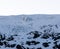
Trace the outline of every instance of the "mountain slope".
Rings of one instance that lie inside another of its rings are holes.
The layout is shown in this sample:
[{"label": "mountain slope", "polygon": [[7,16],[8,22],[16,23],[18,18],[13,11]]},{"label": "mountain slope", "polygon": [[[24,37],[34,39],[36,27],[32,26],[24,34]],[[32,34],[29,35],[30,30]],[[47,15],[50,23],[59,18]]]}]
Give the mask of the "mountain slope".
[{"label": "mountain slope", "polygon": [[1,15],[0,20],[0,49],[59,49],[60,47],[60,15],[45,15],[39,14],[41,15],[37,14],[35,15],[23,15],[9,16],[4,16],[2,17]]}]

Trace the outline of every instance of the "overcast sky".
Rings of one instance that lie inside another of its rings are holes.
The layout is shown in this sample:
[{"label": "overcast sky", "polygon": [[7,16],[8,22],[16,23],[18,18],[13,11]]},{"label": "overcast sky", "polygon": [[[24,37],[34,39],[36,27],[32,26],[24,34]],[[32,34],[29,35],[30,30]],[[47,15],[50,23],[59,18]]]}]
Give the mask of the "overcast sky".
[{"label": "overcast sky", "polygon": [[60,14],[60,0],[0,0],[0,15],[13,15],[26,14]]}]

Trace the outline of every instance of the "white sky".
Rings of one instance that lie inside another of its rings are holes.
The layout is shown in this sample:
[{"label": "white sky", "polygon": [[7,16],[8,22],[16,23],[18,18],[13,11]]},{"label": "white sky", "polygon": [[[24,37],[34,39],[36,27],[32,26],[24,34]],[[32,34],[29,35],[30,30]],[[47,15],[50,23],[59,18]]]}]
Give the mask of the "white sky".
[{"label": "white sky", "polygon": [[0,15],[13,15],[26,14],[60,14],[60,0],[0,0]]}]

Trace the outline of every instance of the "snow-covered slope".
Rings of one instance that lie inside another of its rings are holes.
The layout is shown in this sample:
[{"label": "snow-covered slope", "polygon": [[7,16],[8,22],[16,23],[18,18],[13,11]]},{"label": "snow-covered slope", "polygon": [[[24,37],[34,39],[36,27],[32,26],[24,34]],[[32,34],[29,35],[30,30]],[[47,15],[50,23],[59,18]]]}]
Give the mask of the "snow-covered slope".
[{"label": "snow-covered slope", "polygon": [[[39,30],[39,27],[44,25],[53,24],[51,25],[59,24],[60,26],[60,22],[59,19],[60,21],[60,16],[58,15],[19,15],[15,16],[11,16],[7,17],[8,16],[3,17],[5,16],[1,17],[0,18],[0,28],[3,28],[4,27],[5,32],[6,30],[5,29],[9,28],[9,27],[13,28],[15,26],[21,26],[23,28],[24,26],[24,28],[29,30],[30,28],[31,31],[31,29],[35,30],[35,29]],[[9,30],[10,29],[8,29],[8,30]],[[29,28],[29,29],[28,29],[28,28]]]},{"label": "snow-covered slope", "polygon": [[23,15],[9,16],[0,16],[0,49],[59,49],[60,47],[60,43],[59,45],[60,41],[60,15],[44,15],[40,14],[42,15],[36,14],[34,15]]}]

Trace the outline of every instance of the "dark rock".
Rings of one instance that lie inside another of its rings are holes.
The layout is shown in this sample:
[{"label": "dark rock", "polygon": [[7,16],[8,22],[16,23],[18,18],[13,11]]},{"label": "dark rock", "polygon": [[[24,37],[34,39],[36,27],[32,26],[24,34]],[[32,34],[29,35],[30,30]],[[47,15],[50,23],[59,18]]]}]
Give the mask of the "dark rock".
[{"label": "dark rock", "polygon": [[44,35],[40,38],[47,39],[51,36],[48,34],[42,34]]},{"label": "dark rock", "polygon": [[16,48],[18,49],[22,49],[22,46],[21,45],[17,45]]},{"label": "dark rock", "polygon": [[49,47],[48,43],[43,43],[44,48],[45,47]]},{"label": "dark rock", "polygon": [[59,42],[57,41],[55,41],[54,44],[55,46],[52,48],[56,49],[60,49],[60,44],[56,44]]},{"label": "dark rock", "polygon": [[55,46],[58,47],[56,48],[60,49],[60,44]]},{"label": "dark rock", "polygon": [[29,49],[28,46],[27,49]]},{"label": "dark rock", "polygon": [[0,46],[4,45],[3,44],[3,42],[0,42]]},{"label": "dark rock", "polygon": [[16,49],[25,49],[23,46],[19,45],[18,46],[17,44]]},{"label": "dark rock", "polygon": [[11,44],[10,47],[13,48],[17,45],[15,44]]},{"label": "dark rock", "polygon": [[0,40],[5,40],[6,37],[4,33],[4,37]]},{"label": "dark rock", "polygon": [[60,36],[56,36],[58,37],[54,37],[54,40],[56,40],[60,39]]},{"label": "dark rock", "polygon": [[5,46],[6,48],[8,46],[8,42],[6,41],[3,42],[3,43]]},{"label": "dark rock", "polygon": [[36,48],[38,49],[42,49],[41,46],[40,48]]},{"label": "dark rock", "polygon": [[14,40],[13,36],[9,37],[8,39],[5,40],[10,41]]},{"label": "dark rock", "polygon": [[0,34],[0,41],[3,40],[5,40],[5,34]]},{"label": "dark rock", "polygon": [[33,34],[33,36],[34,34],[33,39],[35,38],[38,38],[41,34],[40,35],[38,31],[33,31],[29,33],[30,35]]}]

